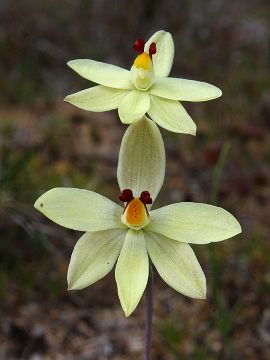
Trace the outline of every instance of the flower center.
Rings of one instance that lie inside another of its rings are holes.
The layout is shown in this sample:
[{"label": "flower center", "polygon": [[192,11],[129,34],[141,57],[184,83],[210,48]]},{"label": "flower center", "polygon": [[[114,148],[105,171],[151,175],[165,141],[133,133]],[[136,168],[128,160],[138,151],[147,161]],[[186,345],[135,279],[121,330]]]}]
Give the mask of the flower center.
[{"label": "flower center", "polygon": [[152,62],[150,56],[145,52],[144,52],[137,56],[137,57],[134,62],[134,66],[139,69],[139,68],[143,68],[145,70],[149,70],[152,65]]},{"label": "flower center", "polygon": [[143,39],[137,39],[133,45],[134,50],[140,54],[137,56],[131,69],[131,79],[134,85],[138,90],[145,91],[149,89],[153,82],[154,76],[154,72],[152,62],[152,57],[156,52],[156,44],[152,43],[149,48],[149,53],[144,52],[144,46],[145,44]]},{"label": "flower center", "polygon": [[148,191],[143,191],[140,196],[140,198],[133,197],[133,192],[129,189],[124,189],[119,199],[122,201],[127,203],[123,213],[121,217],[121,221],[130,228],[137,230],[141,229],[148,224],[150,220],[149,218],[149,214],[147,210],[146,204],[151,204],[152,200]]}]

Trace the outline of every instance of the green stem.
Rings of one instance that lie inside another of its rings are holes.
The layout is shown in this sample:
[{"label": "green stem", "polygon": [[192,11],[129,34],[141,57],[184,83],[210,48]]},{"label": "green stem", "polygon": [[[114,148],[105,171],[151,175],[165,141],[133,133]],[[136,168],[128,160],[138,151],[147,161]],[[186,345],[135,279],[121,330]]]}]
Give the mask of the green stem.
[{"label": "green stem", "polygon": [[146,303],[145,324],[145,360],[151,360],[151,354],[152,334],[152,328],[153,308],[153,284],[154,276],[152,267],[150,264],[149,269],[149,277],[146,289]]},{"label": "green stem", "polygon": [[218,201],[218,194],[220,186],[221,180],[222,175],[224,167],[231,145],[227,143],[225,143],[222,148],[219,157],[218,161],[213,173],[213,179],[211,192],[210,203],[213,205],[217,205]]},{"label": "green stem", "polygon": [[[213,206],[218,204],[218,194],[220,186],[221,180],[222,175],[224,167],[230,148],[230,144],[225,143],[222,148],[219,157],[218,161],[213,173],[213,178],[210,202]],[[209,244],[210,266],[212,277],[212,287],[214,303],[219,307],[221,300],[219,290],[219,272],[215,250],[215,244],[211,243],[213,244]]]},{"label": "green stem", "polygon": [[[224,317],[226,314],[219,287],[220,274],[215,248],[215,244],[211,243],[213,244],[209,244],[209,250],[210,270],[212,277],[212,283],[213,301],[217,308],[216,317],[215,321],[217,326],[222,334],[225,345],[229,351],[228,341],[227,330],[224,329],[223,322]],[[218,195],[222,176],[225,164],[230,148],[230,144],[226,143],[223,146],[216,166],[213,173],[213,180],[212,185],[211,196],[210,201],[212,205],[217,205],[219,201]]]}]

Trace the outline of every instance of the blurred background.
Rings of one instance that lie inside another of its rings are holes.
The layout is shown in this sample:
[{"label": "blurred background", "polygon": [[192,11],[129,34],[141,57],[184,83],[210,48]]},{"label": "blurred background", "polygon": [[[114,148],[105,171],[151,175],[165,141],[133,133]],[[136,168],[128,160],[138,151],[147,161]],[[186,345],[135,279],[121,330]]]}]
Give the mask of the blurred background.
[{"label": "blurred background", "polygon": [[207,301],[191,300],[172,290],[156,274],[155,287],[153,360],[198,359],[270,359],[270,241],[269,237],[270,191],[270,68],[270,5],[268,0],[145,0],[123,1],[85,0],[71,1],[31,0],[18,1],[0,0],[0,85],[0,303],[0,359],[142,359],[144,344],[144,299],[131,317],[126,320],[120,307],[113,273],[86,290],[67,293],[66,273],[71,251],[81,233],[66,230],[49,221],[33,208],[33,203],[42,193],[56,186],[71,186],[91,189],[117,201],[119,193],[116,177],[117,155],[125,127],[119,121],[116,112],[92,113],[79,110],[62,101],[66,95],[92,86],[66,66],[68,59],[89,58],[130,68],[136,55],[131,48],[136,38],[147,38],[159,29],[171,31],[175,42],[175,55],[172,76],[205,81],[216,85],[223,90],[223,97],[210,102],[184,104],[198,126],[197,136],[173,134],[161,129],[167,152],[167,172],[164,186],[155,206],[184,201],[206,202],[220,205],[233,213],[243,226],[243,235],[211,246],[193,246],[207,276],[208,296]]}]

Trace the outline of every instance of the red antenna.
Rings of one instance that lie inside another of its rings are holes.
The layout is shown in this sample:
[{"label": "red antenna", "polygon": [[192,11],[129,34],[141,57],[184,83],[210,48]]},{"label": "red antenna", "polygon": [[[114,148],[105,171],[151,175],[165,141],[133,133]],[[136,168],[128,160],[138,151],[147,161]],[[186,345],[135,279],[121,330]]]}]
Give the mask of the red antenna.
[{"label": "red antenna", "polygon": [[143,39],[137,39],[133,44],[133,49],[140,54],[144,52],[144,48],[145,42]]},{"label": "red antenna", "polygon": [[134,198],[132,190],[128,189],[124,189],[119,197],[119,200],[123,202],[127,202],[127,203],[133,200]]},{"label": "red antenna", "polygon": [[152,59],[152,55],[156,54],[157,48],[156,47],[156,43],[154,42],[152,43],[151,44],[149,48],[149,54]]}]

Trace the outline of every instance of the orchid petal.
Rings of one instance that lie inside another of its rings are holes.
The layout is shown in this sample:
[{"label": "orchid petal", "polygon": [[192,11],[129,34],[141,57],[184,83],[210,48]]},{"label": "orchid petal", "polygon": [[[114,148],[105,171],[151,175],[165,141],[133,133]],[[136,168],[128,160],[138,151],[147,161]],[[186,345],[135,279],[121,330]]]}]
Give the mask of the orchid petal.
[{"label": "orchid petal", "polygon": [[118,229],[110,229],[110,230],[85,233],[77,242],[72,253],[67,276],[69,290],[75,290],[82,289],[92,284],[101,279],[109,273],[113,267],[120,253],[127,231]]},{"label": "orchid petal", "polygon": [[120,149],[117,173],[118,180],[121,191],[125,189],[131,189],[135,197],[139,197],[142,191],[149,191],[153,200],[155,199],[159,192],[164,180],[165,170],[165,155],[164,144],[159,130],[156,124],[151,120],[145,117],[140,120],[130,125],[123,138]]},{"label": "orchid petal", "polygon": [[98,84],[114,88],[130,90],[134,88],[130,76],[130,71],[117,66],[96,61],[87,59],[78,59],[76,60],[72,60],[67,63],[67,65],[80,75],[80,76]]},{"label": "orchid petal", "polygon": [[44,194],[35,202],[34,206],[48,218],[58,224],[71,229],[82,231],[98,231],[122,227],[120,218],[123,210],[120,206],[103,196],[94,192],[86,190],[74,188],[55,188],[48,191]]},{"label": "orchid petal", "polygon": [[190,101],[196,102],[205,101],[211,100],[219,97],[222,95],[222,91],[215,86],[204,82],[183,79],[173,78],[160,78],[155,81],[150,90],[151,94],[164,98],[173,100]]},{"label": "orchid petal", "polygon": [[148,110],[150,106],[150,98],[148,93],[136,90],[132,90],[134,91],[131,91],[121,100],[118,111],[119,112],[119,116],[122,122],[126,124],[129,124],[133,122],[142,118],[143,116]]},{"label": "orchid petal", "polygon": [[88,111],[92,111],[97,112],[112,110],[118,108],[119,105],[124,96],[126,95],[127,91],[125,90],[114,89],[100,85],[87,89],[83,90],[73,94],[67,96],[64,101],[68,102],[76,106],[81,109]]},{"label": "orchid petal", "polygon": [[152,95],[151,98],[150,108],[148,111],[149,116],[159,125],[164,128],[170,131],[178,133],[184,133],[194,135],[196,134],[196,126],[195,124],[182,105],[178,101],[165,99]]},{"label": "orchid petal", "polygon": [[127,233],[116,267],[115,273],[118,290],[118,293],[122,308],[126,316],[129,316],[137,306],[142,296],[148,281],[149,267],[149,262],[143,231],[129,230]]},{"label": "orchid petal", "polygon": [[206,296],[206,280],[202,269],[190,245],[172,240],[162,235],[147,231],[145,234],[147,249],[151,259],[159,274],[165,282],[177,291],[192,298],[204,299]]},{"label": "orchid petal", "polygon": [[152,59],[154,70],[156,75],[160,77],[167,77],[170,73],[173,61],[174,55],[174,43],[171,34],[162,30],[158,31],[146,42],[144,51],[148,53],[151,43],[156,43],[156,47],[157,49],[156,54],[152,55]]},{"label": "orchid petal", "polygon": [[150,212],[150,222],[146,229],[163,235],[175,240],[188,243],[203,244],[221,241],[233,237],[241,232],[241,226],[234,216],[222,208],[206,204],[187,202],[181,202],[183,203],[172,204]]}]

